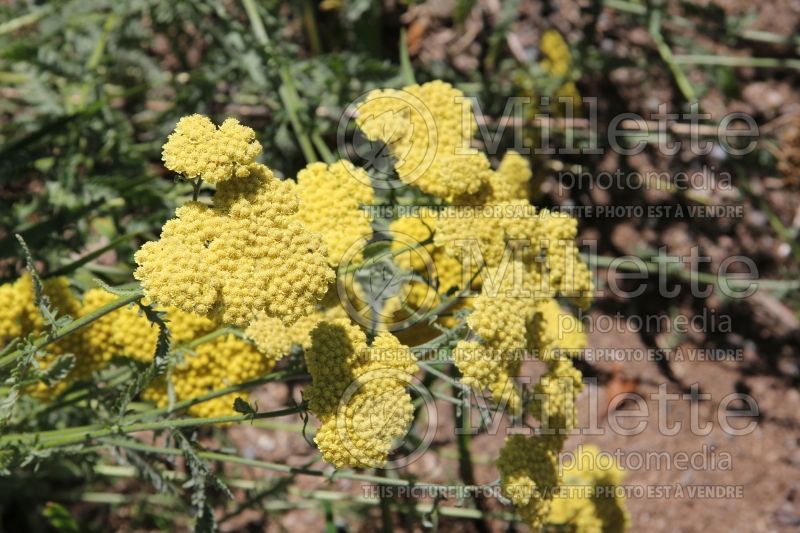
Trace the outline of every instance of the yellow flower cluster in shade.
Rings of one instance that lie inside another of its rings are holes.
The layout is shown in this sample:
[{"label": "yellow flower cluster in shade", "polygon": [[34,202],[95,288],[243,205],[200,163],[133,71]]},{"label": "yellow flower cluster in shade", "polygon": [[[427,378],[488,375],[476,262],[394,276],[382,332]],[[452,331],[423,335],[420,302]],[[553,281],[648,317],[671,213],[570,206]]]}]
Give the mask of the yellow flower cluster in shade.
[{"label": "yellow flower cluster in shade", "polygon": [[501,477],[501,488],[504,496],[512,502],[525,522],[535,531],[541,528],[550,511],[553,494],[559,483],[558,449],[553,447],[548,440],[538,436],[512,435],[507,437],[497,462],[497,467]]},{"label": "yellow flower cluster in shade", "polygon": [[157,305],[167,307],[173,306],[184,311],[206,316],[217,322],[245,327],[261,312],[289,324],[311,313],[333,278],[320,235],[310,231],[297,219],[298,201],[293,182],[277,180],[265,165],[255,164],[250,167],[250,176],[219,182],[212,207],[196,202],[189,202],[176,210],[176,217],[163,226],[160,240],[145,243],[135,256],[138,266],[134,275],[141,283],[147,297]]},{"label": "yellow flower cluster in shade", "polygon": [[514,150],[508,150],[504,156],[495,172],[491,174],[489,179],[491,190],[488,203],[499,203],[527,199],[528,195],[528,185],[532,177],[532,172],[528,160]]},{"label": "yellow flower cluster in shade", "polygon": [[487,156],[469,146],[478,127],[471,108],[471,104],[461,91],[442,81],[433,81],[422,85],[411,85],[400,90],[388,89],[372,91],[358,107],[357,123],[368,139],[385,143],[396,160],[395,168],[399,177],[404,183],[417,186],[423,192],[442,198],[451,203],[469,203],[486,195],[492,170]]},{"label": "yellow flower cluster in shade", "polygon": [[162,156],[165,166],[189,179],[199,177],[213,185],[232,178],[243,178],[249,176],[256,158],[262,152],[262,147],[255,139],[255,131],[242,125],[235,119],[228,117],[218,129],[206,116],[195,114],[180,119],[175,129],[163,147]]},{"label": "yellow flower cluster in shade", "polygon": [[[26,273],[13,282],[0,285],[0,350],[4,347],[13,339],[42,331],[44,326],[44,320],[34,301],[34,287],[33,280],[30,274]],[[80,303],[74,296],[69,287],[69,280],[64,276],[44,280],[43,284],[44,294],[49,298],[51,306],[58,311],[60,315],[76,316],[80,307]]]},{"label": "yellow flower cluster in shade", "polygon": [[[39,383],[29,390],[29,394],[46,399],[51,399],[61,393],[75,381],[88,378],[92,373],[106,367],[115,356],[120,355],[123,347],[127,348],[126,339],[120,328],[124,327],[122,318],[136,313],[128,309],[120,309],[93,322],[48,347],[46,354],[37,359],[41,367],[46,370],[60,355],[71,354],[76,358],[74,364],[65,377],[52,387]],[[4,346],[13,339],[43,332],[45,328],[44,320],[35,303],[33,281],[30,275],[26,273],[15,281],[0,286],[0,347]],[[86,292],[80,301],[70,289],[67,277],[57,277],[43,281],[44,294],[49,300],[50,306],[61,316],[68,315],[73,318],[82,318],[117,298],[103,289],[93,289]],[[151,358],[155,348],[150,351]]]},{"label": "yellow flower cluster in shade", "polygon": [[488,389],[498,403],[504,404],[511,413],[519,414],[523,408],[518,389],[511,380],[519,375],[521,358],[526,354],[531,354],[544,361],[551,361],[562,356],[577,356],[585,348],[586,338],[579,322],[572,314],[562,309],[558,301],[547,294],[537,296],[535,275],[523,261],[511,260],[499,267],[487,269],[481,293],[473,302],[474,310],[467,318],[467,323],[477,339],[459,341],[453,353],[453,358],[462,376],[462,381],[478,390]]},{"label": "yellow flower cluster in shade", "polygon": [[[281,355],[277,357],[266,357],[248,343],[229,333],[203,343],[182,355],[183,360],[175,366],[170,375],[177,401],[196,398],[230,386],[240,384],[260,377],[270,372]],[[200,417],[215,417],[236,414],[232,408],[235,398],[242,393],[229,393],[189,407],[189,414]],[[143,399],[153,402],[162,407],[168,405],[168,393],[166,379],[162,377],[157,380],[142,393]]]},{"label": "yellow flower cluster in shade", "polygon": [[[445,253],[443,249],[432,241],[436,225],[435,213],[422,213],[421,216],[404,216],[393,221],[389,226],[389,232],[392,237],[391,249],[396,264],[413,275],[393,294],[388,297],[380,314],[380,327],[401,323],[430,311],[450,298],[456,298],[458,294],[471,280],[462,278],[463,272],[459,261]],[[429,325],[426,321],[422,321],[403,331],[398,330],[397,335],[412,344],[419,344],[438,334],[437,330]],[[447,311],[437,317],[438,322],[445,327],[455,326],[454,314],[469,305],[471,299],[467,297],[459,297],[454,305]]]},{"label": "yellow flower cluster in shade", "polygon": [[[51,387],[40,382],[27,391],[30,395],[48,400],[53,399],[76,381],[85,379],[108,366],[114,358],[128,358],[147,364],[151,362],[155,353],[159,329],[134,307],[123,307],[107,314],[47,347],[47,354],[38,358],[42,367],[46,369],[61,355],[72,354],[76,361],[66,376]],[[172,370],[172,377],[177,401],[195,398],[223,387],[256,378],[270,371],[276,361],[286,353],[263,355],[248,343],[231,335],[226,335],[201,344]],[[0,286],[0,347],[17,337],[44,332],[45,324],[35,303],[32,278],[27,273],[13,282]],[[49,298],[51,307],[58,310],[60,316],[83,317],[114,301],[118,297],[102,289],[89,289],[80,301],[70,289],[67,277],[44,280],[44,293]],[[173,346],[180,346],[214,331],[218,326],[208,318],[171,308],[165,314]],[[234,413],[232,407],[236,394],[230,394],[190,407],[190,413],[196,416],[217,416]],[[143,392],[143,398],[162,406],[167,404],[166,383],[162,377]]]},{"label": "yellow flower cluster in shade", "polygon": [[534,388],[533,399],[530,404],[530,413],[541,422],[540,432],[555,442],[559,448],[577,425],[577,414],[576,403],[577,395],[583,390],[582,375],[568,358],[559,358],[550,362],[548,370]]},{"label": "yellow flower cluster in shade", "polygon": [[[119,316],[124,310],[119,310],[91,323],[48,347],[46,354],[37,358],[40,368],[47,369],[60,355],[71,354],[75,357],[74,364],[65,377],[51,387],[39,382],[28,391],[31,395],[45,399],[51,399],[61,393],[75,381],[88,378],[93,372],[105,368],[118,353],[118,349],[121,345],[116,338],[117,326],[114,315]],[[16,338],[42,333],[45,328],[44,320],[35,302],[32,276],[26,273],[15,281],[0,286],[0,349]],[[93,289],[86,292],[80,301],[69,288],[69,280],[65,277],[56,277],[43,281],[43,293],[49,300],[50,307],[61,316],[68,315],[73,318],[83,317],[113,301],[117,297],[101,289]]]},{"label": "yellow flower cluster in shade", "polygon": [[307,351],[311,346],[311,332],[321,322],[348,318],[347,312],[337,299],[337,291],[335,286],[331,286],[315,311],[288,326],[278,319],[261,314],[248,327],[245,331],[245,335],[253,341],[261,353],[267,357],[277,359],[289,353],[294,345]]},{"label": "yellow flower cluster in shade", "polygon": [[580,445],[574,455],[574,460],[562,465],[563,479],[557,496],[553,500],[546,522],[550,525],[579,533],[622,533],[630,526],[630,517],[626,509],[623,496],[615,489],[624,481],[624,473],[615,463],[613,457],[604,454],[595,446],[586,446]]},{"label": "yellow flower cluster in shade", "polygon": [[544,32],[539,43],[542,59],[539,64],[543,71],[550,76],[562,80],[562,84],[558,88],[555,94],[555,98],[571,98],[567,102],[575,110],[580,110],[581,100],[580,94],[574,82],[569,78],[572,68],[572,58],[569,46],[558,31],[550,29]]},{"label": "yellow flower cluster in shade", "polygon": [[413,405],[406,389],[418,367],[409,349],[387,332],[380,332],[369,347],[363,331],[348,320],[336,320],[329,322],[321,322],[311,333],[312,344],[306,355],[307,368],[312,377],[312,384],[304,391],[310,410],[322,423],[314,439],[325,460],[337,467],[379,467],[384,465],[395,441],[405,435],[413,417]]},{"label": "yellow flower cluster in shade", "polygon": [[347,264],[357,264],[363,260],[363,249],[372,233],[370,212],[362,210],[360,206],[371,204],[374,198],[373,188],[369,186],[369,177],[363,169],[355,167],[349,162],[341,160],[331,165],[320,163],[312,163],[298,173],[296,190],[300,200],[300,208],[296,215],[310,231],[321,234],[328,251],[328,259],[332,267],[338,265],[349,249],[353,251],[346,258]]},{"label": "yellow flower cluster in shade", "polygon": [[[74,365],[66,376],[51,388],[40,382],[30,391],[31,395],[46,399],[50,399],[64,391],[69,385],[76,381],[86,379],[94,372],[105,368],[116,354],[113,336],[115,326],[113,317],[106,315],[87,326],[60,340],[50,348],[47,354],[40,359],[42,367],[46,368],[55,361],[58,356],[69,353],[74,355],[75,359]],[[117,297],[101,289],[93,289],[86,292],[75,316],[76,318],[84,316],[113,301]],[[70,292],[70,298],[75,298]]]},{"label": "yellow flower cluster in shade", "polygon": [[461,340],[453,351],[452,357],[462,376],[461,381],[478,390],[488,389],[494,399],[511,413],[518,414],[522,411],[522,399],[512,379],[520,375],[520,364],[525,351],[528,347],[526,326],[536,312],[536,301],[529,292],[527,296],[521,293],[530,290],[521,286],[524,264],[515,261],[502,268],[488,270],[480,297],[476,298],[473,312],[466,318],[470,329],[477,336],[477,340]]}]

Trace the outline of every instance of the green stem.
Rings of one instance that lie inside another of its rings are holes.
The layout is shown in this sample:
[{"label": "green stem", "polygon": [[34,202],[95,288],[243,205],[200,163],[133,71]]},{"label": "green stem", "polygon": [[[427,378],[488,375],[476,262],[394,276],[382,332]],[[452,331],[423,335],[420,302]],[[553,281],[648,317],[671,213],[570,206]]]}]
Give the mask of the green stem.
[{"label": "green stem", "polygon": [[336,158],[333,153],[328,147],[325,143],[322,137],[318,131],[313,131],[311,134],[311,139],[318,152],[319,152],[323,159],[327,164],[331,164],[335,162]]},{"label": "green stem", "polygon": [[350,264],[342,270],[341,267],[337,273],[339,275],[352,273],[364,269],[369,268],[388,258],[386,257],[393,258],[399,256],[400,254],[415,250],[433,243],[432,235],[420,242],[416,242],[412,245],[408,245],[396,250],[390,250],[388,254],[382,254],[374,256],[365,260],[361,263],[355,264]]},{"label": "green stem", "polygon": [[161,415],[174,413],[221,396],[242,391],[271,382],[282,380],[288,381],[293,379],[306,377],[306,374],[290,371],[283,371],[279,372],[275,372],[264,377],[216,390],[201,396],[177,402],[173,405],[171,409],[168,407],[154,408],[148,411],[136,413],[132,418],[134,420],[139,420]]},{"label": "green stem", "polygon": [[709,65],[739,67],[764,68],[784,68],[800,70],[800,60],[796,59],[771,58],[759,57],[729,56],[698,54],[674,55],[675,63],[681,65]]},{"label": "green stem", "polygon": [[306,411],[306,406],[302,404],[295,406],[275,411],[243,415],[231,415],[205,418],[201,417],[193,417],[178,419],[168,419],[149,422],[125,423],[109,427],[88,426],[41,432],[19,434],[0,437],[0,445],[6,445],[10,443],[41,444],[46,449],[71,445],[110,436],[145,431],[153,431],[189,427],[199,427],[209,425],[245,422],[257,419],[281,417]]},{"label": "green stem", "polygon": [[586,253],[580,255],[588,264],[606,268],[611,267],[630,272],[641,272],[642,266],[648,274],[657,274],[665,269],[667,276],[679,278],[684,281],[696,280],[701,283],[716,286],[720,285],[720,280],[725,280],[725,284],[730,288],[739,290],[746,289],[753,285],[768,290],[788,291],[800,289],[800,280],[778,280],[736,279],[711,273],[706,273],[689,270],[677,265],[667,265],[667,268],[636,256],[626,257],[593,256]]},{"label": "green stem", "polygon": [[127,241],[143,232],[142,230],[123,235],[118,237],[104,246],[88,253],[70,263],[48,273],[42,276],[44,279],[66,275],[76,270],[82,266],[99,257],[105,253],[116,248],[119,244]]},{"label": "green stem", "polygon": [[[456,429],[459,476],[466,485],[476,485],[470,448],[471,435],[470,410],[460,405],[453,405],[454,419],[460,422]],[[485,512],[486,508],[485,502],[483,498],[480,494],[473,494],[472,497],[476,507],[480,510]],[[478,519],[475,525],[477,530],[482,533],[487,533],[491,530],[488,524],[482,519]],[[459,394],[462,385],[453,385],[452,390],[454,395]]]},{"label": "green stem", "polygon": [[[800,39],[796,36],[785,36],[766,31],[751,30],[734,28],[727,28],[736,37],[747,40],[783,45],[800,46]],[[602,0],[602,6],[619,11],[641,16],[647,15],[648,9],[647,5],[629,2],[622,0]],[[695,24],[691,20],[681,16],[675,15],[670,15],[666,21],[684,28],[695,28]]]},{"label": "green stem", "polygon": [[[305,467],[294,467],[289,465],[262,461],[219,452],[198,451],[196,455],[207,460],[224,462],[273,471],[281,473],[328,478],[330,481],[341,479],[371,483],[378,485],[406,487],[418,487],[436,489],[443,489],[447,486],[431,483],[420,483],[405,479],[395,479],[340,470],[331,472]],[[167,448],[149,445],[137,441],[109,438],[101,440],[103,443],[123,448],[131,449],[145,453],[152,453],[165,455],[180,456],[184,454],[183,450],[176,448]],[[481,487],[464,487],[467,488],[476,489]]]},{"label": "green stem", "polygon": [[287,114],[294,130],[307,163],[319,161],[307,133],[303,127],[297,112],[298,104],[299,99],[289,76],[287,67],[281,67],[280,72],[283,83],[279,89],[279,94],[286,109]]},{"label": "green stem", "polygon": [[319,55],[322,51],[321,46],[321,42],[315,16],[313,3],[309,0],[303,0],[303,18],[309,40],[309,44],[313,55]]},{"label": "green stem", "polygon": [[16,31],[24,27],[35,23],[51,12],[53,6],[48,5],[21,16],[0,24],[0,35],[2,35]]},{"label": "green stem", "polygon": [[[279,94],[295,133],[307,163],[315,162],[318,160],[308,135],[299,119],[297,112],[299,98],[287,65],[282,65],[278,68],[282,83],[279,89]],[[250,21],[254,36],[261,46],[266,55],[269,56],[271,43],[254,0],[242,0],[245,10]]]},{"label": "green stem", "polygon": [[198,200],[202,183],[202,177],[198,176],[196,180],[192,182],[193,186],[193,196],[192,200],[195,202]]},{"label": "green stem", "polygon": [[400,32],[399,49],[401,73],[405,84],[408,85],[412,85],[416,84],[414,74],[409,55],[407,44],[407,37],[405,28],[401,28]]},{"label": "green stem", "polygon": [[697,102],[697,96],[691,84],[685,74],[676,61],[670,48],[663,36],[661,32],[662,28],[661,24],[663,13],[660,9],[655,9],[650,12],[648,28],[650,34],[656,45],[658,51],[662,59],[668,66],[673,76],[678,87],[687,101],[691,103]]}]

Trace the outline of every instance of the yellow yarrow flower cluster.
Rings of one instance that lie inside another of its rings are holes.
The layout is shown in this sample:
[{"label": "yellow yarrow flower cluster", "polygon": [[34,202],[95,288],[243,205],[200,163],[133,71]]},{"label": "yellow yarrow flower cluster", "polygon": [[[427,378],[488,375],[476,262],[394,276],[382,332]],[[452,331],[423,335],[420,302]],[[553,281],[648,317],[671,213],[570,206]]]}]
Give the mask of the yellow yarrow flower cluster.
[{"label": "yellow yarrow flower cluster", "polygon": [[[26,273],[13,282],[0,285],[0,350],[12,340],[16,338],[43,331],[44,325],[44,320],[35,302],[33,279],[30,274]],[[43,281],[43,293],[49,299],[51,307],[58,310],[59,315],[66,315],[75,316],[79,310],[80,304],[69,288],[69,280],[65,277],[57,277]]]},{"label": "yellow yarrow flower cluster", "polygon": [[[150,363],[154,357],[159,331],[158,326],[150,322],[141,311],[135,308],[128,307],[113,312],[114,328],[112,339],[119,353],[127,357],[146,364]],[[171,346],[179,346],[216,329],[216,324],[207,318],[202,316],[184,312],[176,308],[167,308],[164,316],[170,335]]]},{"label": "yellow yarrow flower cluster", "polygon": [[581,323],[576,316],[562,307],[555,298],[544,298],[537,302],[536,312],[527,325],[527,345],[530,350],[537,350],[535,354],[540,361],[551,361],[560,357],[577,357],[586,347],[587,339]]},{"label": "yellow yarrow flower cluster", "polygon": [[528,184],[533,175],[528,160],[514,150],[508,150],[504,156],[495,172],[490,175],[491,192],[487,203],[496,203],[509,202],[515,200],[526,200],[528,196]]},{"label": "yellow yarrow flower cluster", "polygon": [[278,360],[296,346],[306,351],[311,347],[311,333],[320,322],[348,318],[348,311],[341,305],[336,286],[332,285],[322,300],[311,314],[301,318],[296,322],[288,326],[279,320],[262,314],[258,316],[256,320],[251,323],[245,331],[245,335],[252,340],[260,352],[267,357]]},{"label": "yellow yarrow flower cluster", "polygon": [[374,197],[373,189],[368,185],[369,177],[363,169],[355,167],[348,161],[341,160],[331,165],[320,163],[312,163],[298,173],[296,191],[300,199],[300,208],[296,215],[310,231],[321,234],[328,251],[328,259],[332,267],[338,265],[348,251],[352,252],[345,258],[349,264],[357,264],[363,260],[363,249],[372,233],[371,217],[367,211],[362,210],[360,206],[372,204]]},{"label": "yellow yarrow flower cluster", "polygon": [[[116,353],[116,346],[113,341],[114,320],[107,315],[70,335],[47,347],[47,353],[37,358],[41,368],[46,369],[61,355],[72,354],[75,358],[74,364],[65,377],[51,387],[39,382],[29,390],[30,394],[40,398],[51,399],[62,392],[75,381],[86,378],[94,372],[106,367]],[[14,339],[44,332],[45,322],[35,302],[33,278],[27,273],[14,281],[0,286],[0,348]],[[61,316],[67,315],[78,318],[86,315],[114,300],[114,296],[101,289],[88,290],[81,302],[69,288],[69,280],[65,277],[56,277],[43,281],[43,293],[49,299],[50,307]]]},{"label": "yellow yarrow flower cluster", "polygon": [[542,59],[539,64],[543,71],[550,76],[562,80],[562,84],[558,88],[555,95],[556,99],[561,98],[571,98],[571,107],[575,110],[580,109],[581,103],[580,94],[575,84],[570,78],[572,67],[572,57],[568,44],[557,30],[549,29],[544,32],[540,40],[539,46],[542,54]]},{"label": "yellow yarrow flower cluster", "polygon": [[312,312],[316,303],[324,294],[333,277],[320,236],[309,231],[296,217],[298,200],[291,182],[277,180],[266,166],[254,164],[248,177],[219,183],[212,207],[196,202],[189,202],[176,210],[176,217],[164,224],[160,240],[145,243],[135,256],[138,266],[134,275],[141,283],[147,297],[157,305],[176,307],[186,312],[207,316],[215,321],[245,327],[261,312],[290,324]]},{"label": "yellow yarrow flower cluster", "polygon": [[209,183],[214,184],[233,178],[243,178],[249,176],[256,159],[263,149],[255,139],[255,132],[250,128],[242,125],[235,119],[228,117],[218,129],[206,116],[195,114],[180,119],[175,129],[163,147],[162,156],[165,166],[189,179],[199,177]]},{"label": "yellow yarrow flower cluster", "polygon": [[[176,401],[197,398],[220,389],[252,380],[269,373],[278,359],[266,357],[248,343],[230,333],[201,344],[189,352],[181,354],[183,359],[170,373]],[[232,393],[200,403],[189,408],[189,414],[200,417],[216,417],[236,414],[232,407],[236,397],[242,394]],[[142,393],[143,399],[153,402],[162,407],[168,405],[168,393],[166,379],[162,377],[157,380]]]},{"label": "yellow yarrow flower cluster", "polygon": [[[56,361],[58,357],[65,354],[72,354],[75,358],[74,364],[66,376],[52,387],[40,382],[30,391],[31,395],[45,399],[52,399],[76,381],[86,379],[94,372],[107,367],[116,353],[113,341],[114,321],[110,315],[106,315],[48,347],[47,354],[40,359],[41,364],[45,369]],[[88,314],[113,301],[116,297],[102,289],[93,289],[86,292],[74,318],[79,318]]]},{"label": "yellow yarrow flower cluster", "polygon": [[[469,280],[463,278],[463,272],[460,262],[446,253],[444,249],[433,241],[437,222],[435,216],[429,213],[425,213],[420,216],[405,216],[392,221],[389,227],[389,232],[393,238],[391,249],[394,255],[395,263],[402,268],[416,273],[423,277],[439,296],[443,296],[463,287]],[[421,304],[419,300],[412,299],[408,302],[413,306]],[[419,245],[424,242],[428,242],[423,246]]]},{"label": "yellow yarrow flower cluster", "polygon": [[530,404],[530,413],[541,422],[541,433],[562,445],[571,431],[577,426],[577,417],[576,400],[579,393],[583,390],[582,375],[569,359],[560,358],[550,362],[548,371],[540,380],[534,388],[533,399]]},{"label": "yellow yarrow flower cluster", "polygon": [[474,272],[483,267],[496,268],[510,254],[518,250],[525,254],[532,264],[535,257],[534,248],[542,239],[544,227],[539,218],[538,211],[525,200],[513,200],[504,203],[486,204],[469,207],[454,206],[440,211],[436,225],[437,231],[434,237],[435,243],[443,248],[447,254],[459,260],[463,266]]},{"label": "yellow yarrow flower cluster", "polygon": [[462,376],[461,381],[479,391],[488,389],[495,400],[515,415],[522,411],[522,398],[513,378],[519,376],[521,360],[527,347],[527,326],[536,311],[536,300],[524,293],[531,290],[522,286],[524,266],[521,262],[515,261],[502,268],[488,270],[481,293],[474,301],[474,310],[467,318],[467,323],[478,339],[459,341],[453,352],[453,359]]},{"label": "yellow yarrow flower cluster", "polygon": [[[391,249],[394,254],[395,262],[401,267],[414,271],[432,279],[429,280],[440,294],[446,294],[454,289],[463,287],[470,279],[464,279],[464,274],[460,262],[445,251],[442,246],[436,243],[434,239],[438,222],[433,213],[423,213],[422,216],[405,216],[392,221],[389,227],[389,233],[394,236]],[[418,245],[429,240],[423,248]]]},{"label": "yellow yarrow flower cluster", "polygon": [[372,91],[358,108],[357,124],[369,139],[385,143],[397,161],[395,168],[403,183],[416,186],[424,192],[454,203],[465,203],[485,195],[491,172],[490,163],[484,154],[470,147],[470,142],[478,127],[469,101],[461,92],[445,82],[436,80],[422,85],[411,85],[400,90],[388,89]]},{"label": "yellow yarrow flower cluster", "polygon": [[413,405],[406,389],[417,367],[416,362],[410,351],[389,333],[381,332],[369,347],[364,332],[347,320],[336,320],[331,322],[321,322],[311,334],[312,344],[305,354],[308,370],[312,377],[312,384],[304,392],[310,411],[322,421],[315,440],[325,460],[337,467],[379,467],[385,464],[394,441],[404,436],[412,420]]},{"label": "yellow yarrow flower cluster", "polygon": [[569,299],[580,308],[587,308],[591,302],[593,283],[590,270],[581,258],[575,240],[577,233],[577,223],[572,217],[544,210],[538,211],[525,201],[517,200],[502,204],[486,205],[476,209],[466,209],[455,207],[443,211],[437,221],[434,241],[472,273],[484,267],[496,268],[507,260],[521,260],[525,266],[527,282],[534,292],[533,296],[539,299],[561,296]]},{"label": "yellow yarrow flower cluster", "polygon": [[546,440],[540,437],[529,437],[522,435],[510,435],[505,441],[497,462],[497,467],[501,477],[501,487],[503,495],[511,501],[523,519],[534,531],[539,529],[548,515],[553,497],[553,491],[558,485],[558,451]]},{"label": "yellow yarrow flower cluster", "polygon": [[630,526],[630,517],[625,507],[624,497],[615,490],[624,480],[624,473],[615,463],[613,457],[604,454],[595,446],[580,445],[574,455],[574,460],[562,466],[563,478],[558,495],[553,501],[546,523],[555,526],[569,528],[577,533],[623,533]]}]

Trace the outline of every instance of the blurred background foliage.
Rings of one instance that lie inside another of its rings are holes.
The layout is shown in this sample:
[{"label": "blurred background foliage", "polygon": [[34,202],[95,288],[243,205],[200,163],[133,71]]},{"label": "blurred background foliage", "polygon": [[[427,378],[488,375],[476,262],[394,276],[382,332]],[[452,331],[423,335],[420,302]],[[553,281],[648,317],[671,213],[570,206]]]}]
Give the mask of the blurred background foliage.
[{"label": "blurred background foliage", "polygon": [[[260,15],[271,38],[269,46],[263,49],[255,39],[242,4],[225,2],[138,0],[127,1],[73,0],[33,4],[29,2],[0,2],[0,231],[0,278],[14,277],[17,251],[14,233],[21,233],[49,268],[54,268],[92,241],[107,242],[125,234],[143,234],[160,225],[189,190],[187,185],[173,182],[160,164],[160,147],[180,116],[200,112],[220,123],[226,116],[236,116],[256,130],[266,149],[262,159],[284,176],[292,176],[306,163],[292,132],[288,112],[279,97],[282,66],[289,69],[299,95],[296,112],[306,131],[332,138],[343,106],[359,95],[398,76],[387,58],[396,56],[397,27],[392,44],[386,48],[364,40],[358,28],[367,24],[373,41],[389,37],[361,16],[372,9],[370,2],[360,2],[345,14],[334,12],[315,24],[326,27],[307,51],[302,32],[286,32],[315,18],[308,16],[309,3],[260,2]],[[117,252],[128,255],[132,249],[123,247]],[[114,277],[114,271],[96,273]]]}]

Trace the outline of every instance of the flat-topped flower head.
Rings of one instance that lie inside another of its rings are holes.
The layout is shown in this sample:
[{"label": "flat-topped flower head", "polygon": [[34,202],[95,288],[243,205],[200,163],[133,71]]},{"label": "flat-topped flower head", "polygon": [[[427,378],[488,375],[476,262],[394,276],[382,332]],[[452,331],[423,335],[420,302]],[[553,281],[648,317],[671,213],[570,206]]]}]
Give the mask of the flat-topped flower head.
[{"label": "flat-topped flower head", "polygon": [[360,263],[363,258],[363,249],[372,234],[371,217],[361,207],[372,203],[374,198],[373,190],[368,184],[369,178],[365,171],[344,160],[340,160],[330,166],[323,163],[312,163],[298,173],[296,191],[300,200],[300,208],[297,213],[297,218],[310,230],[321,234],[328,251],[329,262],[333,266],[337,266],[344,257],[350,265]]},{"label": "flat-topped flower head", "polygon": [[625,473],[617,464],[612,454],[604,453],[594,445],[579,445],[572,455],[574,459],[563,461],[562,466],[563,478],[561,496],[554,499],[547,521],[551,524],[560,524],[578,532],[622,533],[629,528],[631,520],[624,501],[623,491],[615,489],[624,481]]},{"label": "flat-topped flower head", "polygon": [[298,199],[292,182],[277,180],[265,165],[252,165],[249,177],[219,183],[212,208],[196,202],[189,202],[177,210],[176,217],[165,224],[159,241],[145,243],[135,256],[138,267],[134,275],[141,283],[147,297],[161,306],[173,306],[187,312],[202,315],[222,323],[245,327],[261,312],[289,324],[311,313],[334,279],[320,235],[310,231],[296,218]]},{"label": "flat-topped flower head", "polygon": [[413,405],[406,389],[417,367],[416,362],[409,349],[388,332],[380,332],[370,347],[362,330],[346,319],[320,323],[311,334],[312,344],[306,355],[306,362],[313,384],[304,391],[310,410],[322,423],[315,440],[325,460],[337,467],[379,467],[385,464],[394,441],[404,436],[413,418]]},{"label": "flat-topped flower head", "polygon": [[372,91],[358,108],[358,124],[368,139],[385,143],[396,160],[395,169],[403,183],[417,186],[424,192],[454,203],[465,203],[477,200],[488,191],[488,183],[492,172],[488,160],[484,154],[470,147],[470,142],[478,127],[469,101],[461,91],[442,81],[433,81],[420,85],[412,85],[399,90],[389,89]]},{"label": "flat-topped flower head", "polygon": [[558,449],[554,449],[548,440],[536,436],[512,435],[507,437],[497,462],[497,467],[501,477],[501,488],[504,496],[513,502],[521,516],[535,532],[539,529],[548,515],[553,496],[553,491],[558,485]]},{"label": "flat-topped flower head", "polygon": [[491,174],[490,179],[491,190],[489,202],[505,202],[515,200],[527,200],[528,194],[528,184],[532,176],[532,172],[528,160],[514,150],[509,150],[502,159],[496,171]]},{"label": "flat-topped flower head", "polygon": [[242,125],[235,119],[228,117],[218,129],[206,116],[195,114],[180,119],[175,129],[163,147],[162,157],[166,167],[190,179],[199,177],[208,182],[214,184],[233,178],[247,177],[250,173],[250,168],[263,149],[255,138],[255,132],[250,128]]}]

